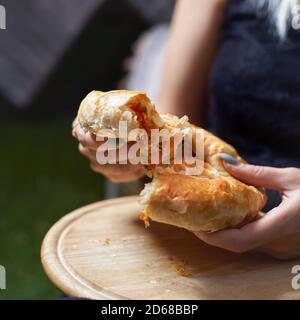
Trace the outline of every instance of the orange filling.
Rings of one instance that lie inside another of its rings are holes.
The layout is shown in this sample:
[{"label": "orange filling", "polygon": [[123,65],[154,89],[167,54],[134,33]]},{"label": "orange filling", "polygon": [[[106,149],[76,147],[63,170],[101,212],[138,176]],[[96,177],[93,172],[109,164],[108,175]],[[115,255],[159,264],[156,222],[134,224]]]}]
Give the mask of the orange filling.
[{"label": "orange filling", "polygon": [[146,107],[142,107],[141,103],[137,103],[130,106],[130,108],[134,111],[137,116],[138,120],[143,128],[145,128],[145,129],[149,135],[151,133],[150,130],[155,127],[154,126],[147,118],[147,114]]},{"label": "orange filling", "polygon": [[139,217],[141,221],[142,220],[144,222],[145,228],[148,228],[150,225],[149,219],[146,213],[145,212],[141,212]]},{"label": "orange filling", "polygon": [[[135,113],[141,126],[141,127],[145,129],[150,139],[151,135],[151,129],[157,129],[156,125],[150,120],[147,117],[147,109],[139,102],[132,104],[130,107]],[[170,143],[170,158],[171,164],[174,159],[175,155],[174,144],[174,137],[172,137]],[[157,166],[156,164],[150,164],[146,166],[148,171],[150,171],[149,174],[151,177],[151,171],[154,171]],[[152,108],[151,113],[153,116],[158,113],[153,109]],[[162,150],[162,143],[160,140],[159,144],[159,148],[161,152]],[[160,158],[159,162],[162,163],[162,154],[160,154]],[[149,152],[150,154],[150,149]]]}]

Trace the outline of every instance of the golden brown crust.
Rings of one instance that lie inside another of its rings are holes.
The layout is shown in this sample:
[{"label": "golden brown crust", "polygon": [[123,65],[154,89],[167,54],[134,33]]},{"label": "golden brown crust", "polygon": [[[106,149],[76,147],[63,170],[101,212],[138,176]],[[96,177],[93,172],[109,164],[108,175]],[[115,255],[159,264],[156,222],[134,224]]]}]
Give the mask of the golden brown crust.
[{"label": "golden brown crust", "polygon": [[264,191],[252,186],[247,185],[231,176],[224,168],[222,160],[218,157],[218,153],[226,153],[231,155],[239,161],[245,163],[232,146],[215,136],[209,132],[195,126],[193,126],[194,134],[200,130],[204,135],[204,163],[203,170],[199,176],[190,176],[165,173],[155,176],[151,185],[144,189],[141,193],[145,207],[144,214],[153,220],[170,224],[185,228],[194,231],[200,231],[213,232],[227,228],[236,228],[241,226],[256,219],[259,212],[266,203],[266,196]]},{"label": "golden brown crust", "polygon": [[159,116],[151,102],[145,93],[137,91],[121,90],[115,90],[107,92],[95,91],[90,92],[81,103],[78,113],[78,119],[82,128],[95,134],[99,134],[103,130],[112,129],[116,134],[119,127],[119,121],[126,121],[128,126],[128,130],[135,129],[141,127],[141,120],[140,116],[144,110],[147,114],[146,118],[149,120],[150,127],[156,124],[158,128],[162,123],[162,122]]},{"label": "golden brown crust", "polygon": [[203,231],[212,232],[227,228],[239,227],[245,222],[254,220],[265,201],[265,194],[252,186],[249,186],[237,180],[230,176],[213,178],[188,176],[173,174],[164,174],[154,178],[152,183],[151,190],[146,201],[145,213],[153,220],[178,226],[194,231]]}]

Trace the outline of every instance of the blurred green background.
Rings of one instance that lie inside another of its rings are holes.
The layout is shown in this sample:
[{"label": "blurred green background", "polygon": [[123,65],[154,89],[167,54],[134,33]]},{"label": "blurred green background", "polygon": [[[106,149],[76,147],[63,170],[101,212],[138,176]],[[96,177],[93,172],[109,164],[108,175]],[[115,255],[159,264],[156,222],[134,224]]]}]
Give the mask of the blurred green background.
[{"label": "blurred green background", "polygon": [[128,74],[129,59],[133,54],[137,39],[147,30],[159,24],[169,23],[175,0],[91,0],[87,1],[79,0],[2,0],[0,4],[6,7],[8,25],[6,30],[0,30],[0,40],[3,45],[0,51],[0,123],[1,145],[0,170],[0,262],[7,270],[7,290],[0,290],[0,299],[52,299],[58,297],[59,293],[52,285],[44,273],[40,261],[40,245],[47,231],[56,221],[74,209],[104,199],[104,178],[90,170],[88,161],[78,153],[78,144],[71,135],[71,124],[76,114],[80,102],[89,91],[96,89],[106,91],[118,88],[122,79]]},{"label": "blurred green background", "polygon": [[104,179],[90,170],[88,163],[78,152],[77,143],[71,135],[71,118],[46,121],[12,121],[8,124],[0,120],[1,147],[0,170],[0,199],[1,209],[0,240],[1,264],[6,267],[7,277],[7,290],[0,290],[0,299],[50,299],[55,298],[60,294],[45,276],[40,261],[40,248],[42,240],[49,228],[61,217],[74,209],[86,204],[103,199]]}]

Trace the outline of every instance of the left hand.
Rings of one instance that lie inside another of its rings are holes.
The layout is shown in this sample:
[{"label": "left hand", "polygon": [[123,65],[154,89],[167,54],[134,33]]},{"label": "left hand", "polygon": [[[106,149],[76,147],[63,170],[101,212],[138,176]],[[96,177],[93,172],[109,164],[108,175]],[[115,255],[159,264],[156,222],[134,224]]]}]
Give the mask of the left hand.
[{"label": "left hand", "polygon": [[195,232],[195,235],[208,244],[234,252],[240,253],[252,250],[263,252],[280,259],[287,259],[300,256],[300,169],[294,168],[287,168],[281,169],[270,167],[256,166],[245,164],[234,165],[224,162],[224,166],[231,175],[246,183],[279,191],[282,197],[282,201],[280,205],[270,211],[261,218],[238,229],[229,229],[210,234],[203,232]]},{"label": "left hand", "polygon": [[143,177],[146,173],[144,166],[140,164],[138,165],[134,165],[129,163],[125,164],[99,164],[97,160],[97,149],[103,142],[98,141],[95,135],[88,132],[86,133],[82,130],[80,126],[77,118],[73,121],[72,128],[72,135],[78,140],[79,144],[79,152],[90,160],[90,168],[95,172],[102,174],[112,182],[117,183],[126,183],[137,180],[139,178]]}]

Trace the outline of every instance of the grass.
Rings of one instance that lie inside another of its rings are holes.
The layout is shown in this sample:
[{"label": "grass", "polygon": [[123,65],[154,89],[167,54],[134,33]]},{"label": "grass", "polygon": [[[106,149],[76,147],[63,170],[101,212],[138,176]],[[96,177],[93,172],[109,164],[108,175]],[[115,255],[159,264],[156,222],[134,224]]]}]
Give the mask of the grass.
[{"label": "grass", "polygon": [[59,293],[50,282],[45,275],[40,262],[40,248],[43,237],[49,228],[61,217],[72,210],[88,203],[103,199],[103,178],[91,172],[87,161],[78,153],[76,141],[71,137],[70,130],[71,120],[54,120],[42,123],[16,121],[8,123],[0,122],[1,146],[0,169],[0,264],[6,268],[7,276],[7,290],[0,290],[0,299],[51,299],[56,297]]}]

